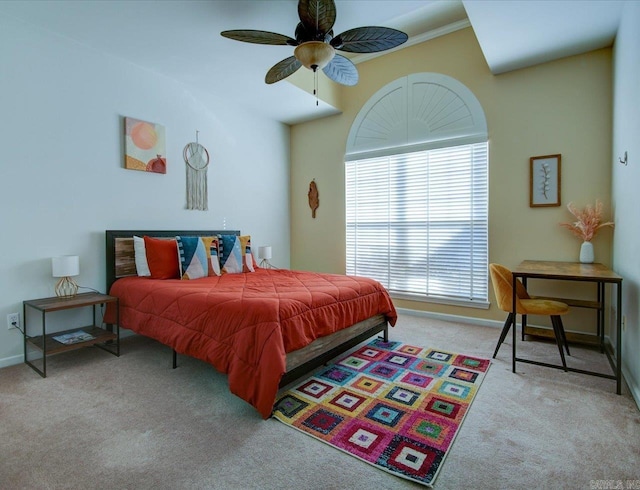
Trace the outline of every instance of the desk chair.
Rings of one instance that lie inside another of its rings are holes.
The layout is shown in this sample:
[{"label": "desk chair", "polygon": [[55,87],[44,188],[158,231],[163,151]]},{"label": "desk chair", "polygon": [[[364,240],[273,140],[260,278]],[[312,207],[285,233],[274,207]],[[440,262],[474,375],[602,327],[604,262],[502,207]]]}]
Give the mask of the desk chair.
[{"label": "desk chair", "polygon": [[518,280],[516,284],[516,313],[512,312],[513,277],[511,271],[505,267],[498,264],[490,264],[490,274],[495,294],[499,308],[509,314],[506,320],[493,356],[495,358],[501,345],[504,341],[514,319],[514,314],[529,315],[550,315],[557,345],[559,350],[563,366],[566,372],[566,364],[563,346],[570,356],[569,348],[561,318],[561,316],[569,312],[569,308],[567,304],[546,299],[532,299],[527,292],[523,284]]}]

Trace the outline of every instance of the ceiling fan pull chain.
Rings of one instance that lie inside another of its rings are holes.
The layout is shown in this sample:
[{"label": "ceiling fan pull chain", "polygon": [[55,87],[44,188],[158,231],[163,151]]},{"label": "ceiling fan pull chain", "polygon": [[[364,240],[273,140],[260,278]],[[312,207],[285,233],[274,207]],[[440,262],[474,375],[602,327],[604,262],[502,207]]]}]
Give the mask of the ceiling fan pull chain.
[{"label": "ceiling fan pull chain", "polygon": [[320,105],[319,104],[318,99],[318,73],[316,68],[314,71],[314,90],[313,92],[316,98],[316,106]]}]

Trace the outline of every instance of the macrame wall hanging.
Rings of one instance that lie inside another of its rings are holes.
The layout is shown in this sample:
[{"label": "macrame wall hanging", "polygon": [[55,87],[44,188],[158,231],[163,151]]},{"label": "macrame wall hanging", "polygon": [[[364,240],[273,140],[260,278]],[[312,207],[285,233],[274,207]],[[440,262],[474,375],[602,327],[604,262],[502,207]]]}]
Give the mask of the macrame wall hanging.
[{"label": "macrame wall hanging", "polygon": [[198,143],[198,135],[199,131],[196,131],[196,142],[187,143],[183,151],[183,155],[186,165],[186,193],[187,209],[202,210],[208,210],[207,170],[209,163],[209,154],[205,147]]}]

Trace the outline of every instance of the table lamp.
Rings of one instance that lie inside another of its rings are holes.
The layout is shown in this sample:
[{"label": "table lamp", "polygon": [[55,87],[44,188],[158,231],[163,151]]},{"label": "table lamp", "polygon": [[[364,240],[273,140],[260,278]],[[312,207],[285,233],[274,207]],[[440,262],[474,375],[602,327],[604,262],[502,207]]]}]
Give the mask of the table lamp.
[{"label": "table lamp", "polygon": [[73,297],[77,294],[78,286],[72,278],[70,277],[79,275],[79,257],[77,256],[67,255],[69,256],[52,257],[52,276],[60,278],[55,287],[55,292],[58,297],[68,298]]},{"label": "table lamp", "polygon": [[269,269],[273,268],[269,261],[272,257],[272,246],[260,246],[258,250],[258,258],[262,259],[259,265],[262,268]]}]

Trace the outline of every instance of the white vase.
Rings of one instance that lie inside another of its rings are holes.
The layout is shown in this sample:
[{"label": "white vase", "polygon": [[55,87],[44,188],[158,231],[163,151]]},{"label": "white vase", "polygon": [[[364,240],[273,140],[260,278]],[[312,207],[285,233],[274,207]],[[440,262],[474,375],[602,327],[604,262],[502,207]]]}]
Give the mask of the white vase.
[{"label": "white vase", "polygon": [[580,250],[580,263],[594,263],[594,251],[592,243],[586,241],[582,243]]}]

